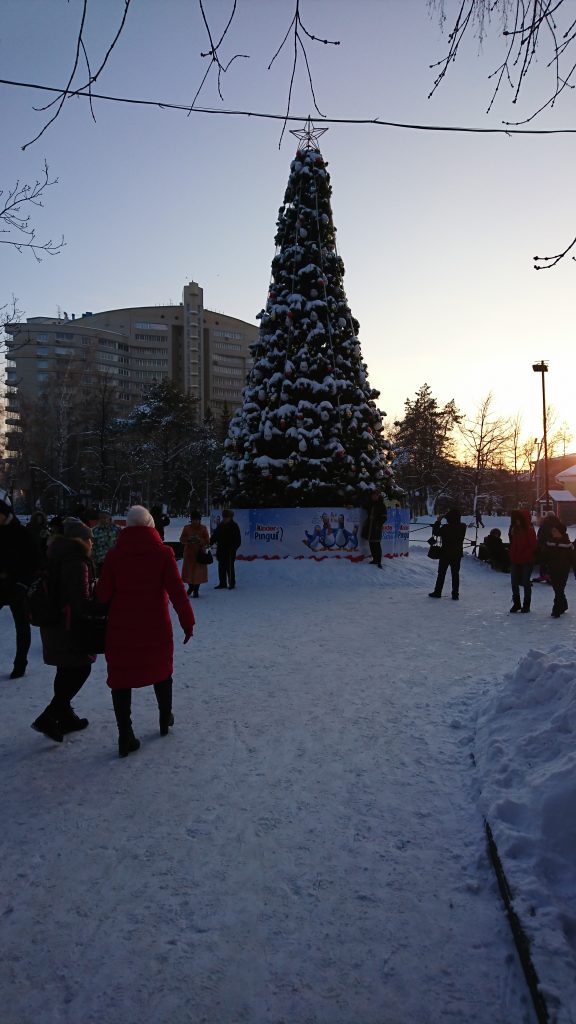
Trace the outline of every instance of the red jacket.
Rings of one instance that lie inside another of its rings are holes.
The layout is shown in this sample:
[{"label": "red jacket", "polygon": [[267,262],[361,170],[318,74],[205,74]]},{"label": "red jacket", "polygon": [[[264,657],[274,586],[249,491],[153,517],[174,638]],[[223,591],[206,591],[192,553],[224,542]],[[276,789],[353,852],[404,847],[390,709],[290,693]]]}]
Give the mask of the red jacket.
[{"label": "red jacket", "polygon": [[531,524],[531,516],[529,510],[523,509],[518,512],[526,522],[526,529],[516,525],[510,528],[509,533],[510,546],[509,551],[510,563],[520,565],[531,564],[534,560],[537,548],[537,540],[535,531]]},{"label": "red jacket", "polygon": [[108,685],[112,688],[132,688],[157,683],[169,677],[173,670],[173,638],[168,602],[170,598],[185,634],[191,634],[194,626],[194,615],[184,588],[172,549],[163,543],[156,529],[138,526],[123,529],[115,546],[107,553],[96,589],[96,597],[99,602],[110,603],[105,652],[108,670]]}]

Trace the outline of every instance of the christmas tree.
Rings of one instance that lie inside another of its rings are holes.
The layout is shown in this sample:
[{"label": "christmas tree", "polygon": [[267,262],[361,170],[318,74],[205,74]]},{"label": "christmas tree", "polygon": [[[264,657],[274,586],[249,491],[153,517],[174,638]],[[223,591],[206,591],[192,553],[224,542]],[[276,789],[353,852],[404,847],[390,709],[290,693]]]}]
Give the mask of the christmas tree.
[{"label": "christmas tree", "polygon": [[258,315],[261,323],[258,341],[252,345],[253,363],[243,394],[243,404],[231,420],[222,463],[223,498],[229,504],[239,507],[363,505],[370,491],[394,492],[391,454],[383,433],[382,414],[375,404],[380,392],[370,388],[358,338],[359,323],[352,317],[343,286],[344,264],[337,252],[332,212],[330,178],[317,141],[325,129],[315,129],[309,121],[304,130],[291,133],[300,139],[278,220],[270,289],[265,309]]}]

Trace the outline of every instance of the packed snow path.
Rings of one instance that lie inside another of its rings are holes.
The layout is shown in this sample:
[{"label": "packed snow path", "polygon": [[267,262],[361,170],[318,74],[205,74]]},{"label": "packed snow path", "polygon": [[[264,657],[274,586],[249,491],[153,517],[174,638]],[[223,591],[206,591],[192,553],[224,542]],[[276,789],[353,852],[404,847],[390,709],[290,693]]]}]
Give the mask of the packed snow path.
[{"label": "packed snow path", "polygon": [[[117,758],[115,729],[102,657],[75,704],[91,720],[89,729],[54,745],[28,727],[50,696],[52,670],[42,665],[37,633],[26,678],[4,683],[0,755],[4,806],[0,882],[4,894],[1,990],[4,1024],[384,1024],[525,1024],[532,1021],[525,987],[486,852],[472,763],[470,716],[481,680],[511,669],[527,649],[573,627],[549,619],[549,589],[535,593],[532,616],[509,616],[509,579],[465,558],[460,602],[428,600],[436,567],[418,551],[385,565],[384,569],[342,562],[239,562],[237,591],[214,592],[215,571],[194,605],[198,623],[193,641],[185,648],[176,623],[175,729],[161,740],[152,689],[135,692],[132,717],[143,747],[125,761]],[[13,640],[11,618],[5,611],[0,618],[4,669]]]}]

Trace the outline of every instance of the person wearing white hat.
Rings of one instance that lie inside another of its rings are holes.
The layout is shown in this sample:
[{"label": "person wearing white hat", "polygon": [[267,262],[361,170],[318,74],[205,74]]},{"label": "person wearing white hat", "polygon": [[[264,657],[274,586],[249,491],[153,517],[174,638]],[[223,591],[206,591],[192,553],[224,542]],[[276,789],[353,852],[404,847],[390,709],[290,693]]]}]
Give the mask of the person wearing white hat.
[{"label": "person wearing white hat", "polygon": [[14,514],[12,503],[8,494],[5,490],[0,489],[0,608],[8,605],[14,621],[16,632],[16,652],[10,679],[21,678],[26,673],[28,651],[31,643],[31,633],[26,604],[26,595],[27,589],[40,565],[41,553],[30,532],[25,529]]},{"label": "person wearing white hat", "polygon": [[107,682],[112,692],[112,700],[118,728],[118,751],[121,758],[139,749],[141,743],[133,733],[131,715],[132,689],[153,685],[158,706],[160,734],[165,737],[174,723],[172,711],[173,638],[168,601],[173,604],[184,634],[184,643],[188,642],[193,633],[194,617],[171,547],[163,543],[150,513],[145,507],[137,505],[128,510],[125,527],[114,546],[106,556],[96,588],[96,599],[109,606],[105,654],[108,672]]}]

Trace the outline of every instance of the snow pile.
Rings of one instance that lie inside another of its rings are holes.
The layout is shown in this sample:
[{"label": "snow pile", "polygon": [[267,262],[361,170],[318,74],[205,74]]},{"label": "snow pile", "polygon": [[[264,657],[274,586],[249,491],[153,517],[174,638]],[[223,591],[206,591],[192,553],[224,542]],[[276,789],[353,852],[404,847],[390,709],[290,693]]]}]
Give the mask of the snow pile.
[{"label": "snow pile", "polygon": [[546,1002],[558,1022],[573,1022],[576,1017],[576,747],[576,656],[572,647],[555,646],[547,653],[531,649],[514,671],[505,675],[501,690],[492,696],[478,716],[476,743],[476,758],[482,781],[481,807],[491,826],[513,895],[515,907],[531,943],[532,956]]}]

